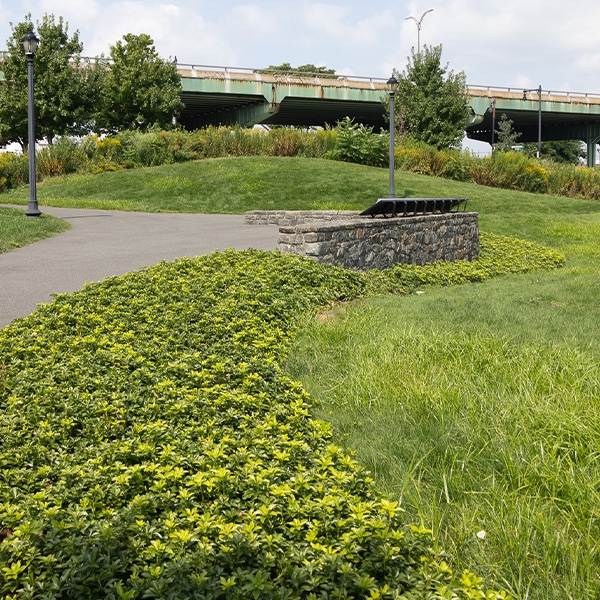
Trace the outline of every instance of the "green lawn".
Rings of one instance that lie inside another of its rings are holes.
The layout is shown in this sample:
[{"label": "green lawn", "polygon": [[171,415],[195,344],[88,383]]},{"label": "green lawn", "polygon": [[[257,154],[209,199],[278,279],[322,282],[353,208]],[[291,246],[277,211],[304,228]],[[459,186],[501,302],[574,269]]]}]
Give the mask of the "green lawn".
[{"label": "green lawn", "polygon": [[[380,298],[348,304],[308,322],[286,365],[319,403],[316,412],[333,423],[337,441],[357,451],[357,459],[371,470],[380,489],[402,503],[409,521],[416,519],[433,528],[453,567],[473,569],[492,586],[511,589],[517,597],[531,600],[600,597],[600,460],[600,234],[600,203],[515,192],[397,172],[397,196],[470,196],[469,210],[478,211],[481,230],[540,242],[565,254],[568,263],[560,270],[511,276],[450,288],[425,288],[416,295]],[[387,193],[387,170],[321,160],[280,158],[229,158],[44,181],[38,188],[40,204],[133,210],[240,213],[250,209],[364,208]],[[27,202],[26,189],[3,195],[4,202]]]},{"label": "green lawn", "polygon": [[[39,218],[25,217],[24,210],[0,207],[0,253],[6,252],[58,234],[71,228],[70,224],[65,221],[56,218],[49,215],[43,215]],[[0,201],[5,199],[0,195]]]},{"label": "green lawn", "polygon": [[479,212],[481,229],[540,242],[565,254],[567,262],[563,269],[511,276],[450,288],[426,288],[411,296],[382,298],[343,306],[310,322],[290,358],[288,369],[320,403],[316,414],[333,422],[338,442],[355,450],[359,461],[372,471],[379,488],[402,505],[410,518],[432,527],[455,568],[471,568],[494,586],[511,590],[517,598],[537,599],[592,598],[600,597],[600,460],[600,204],[484,189],[470,186],[471,208]]}]

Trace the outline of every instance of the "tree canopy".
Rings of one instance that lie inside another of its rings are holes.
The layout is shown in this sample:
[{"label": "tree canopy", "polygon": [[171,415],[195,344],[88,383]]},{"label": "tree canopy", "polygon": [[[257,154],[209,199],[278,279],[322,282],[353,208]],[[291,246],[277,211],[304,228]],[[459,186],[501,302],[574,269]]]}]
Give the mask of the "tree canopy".
[{"label": "tree canopy", "polygon": [[[40,46],[35,56],[34,65],[36,128],[36,137],[45,138],[51,143],[56,135],[80,134],[86,130],[93,101],[93,95],[88,87],[87,66],[81,64],[79,57],[83,49],[77,30],[71,37],[68,33],[68,25],[61,16],[56,23],[54,15],[44,15],[42,22],[37,22],[37,34],[40,39]],[[19,142],[24,149],[28,143],[28,126],[27,61],[21,41],[26,32],[35,30],[29,13],[17,26],[11,23],[12,33],[7,42],[7,53],[2,64],[6,84],[0,86],[0,137],[4,143]]]},{"label": "tree canopy", "polygon": [[[580,140],[558,140],[542,142],[541,147],[541,155],[545,158],[561,163],[572,164],[578,165],[588,155],[585,148]],[[524,150],[529,154],[534,154],[537,150],[537,143],[527,143]]]},{"label": "tree canopy", "polygon": [[97,115],[97,129],[111,133],[125,129],[146,129],[151,126],[170,127],[177,111],[183,107],[180,98],[181,80],[175,63],[161,59],[155,49],[153,39],[147,34],[136,35],[128,33],[110,49],[110,61],[106,66],[106,73],[101,92],[100,103]]},{"label": "tree canopy", "polygon": [[506,116],[503,112],[497,124],[498,127],[496,131],[497,135],[497,140],[494,146],[494,151],[507,152],[511,151],[521,136],[521,133],[517,132],[513,129],[513,121]]},{"label": "tree canopy", "polygon": [[290,74],[305,75],[318,75],[324,77],[336,77],[335,69],[330,69],[325,66],[318,67],[313,64],[307,64],[296,67],[292,67],[290,63],[286,62],[276,66],[272,65],[265,69],[261,69],[259,73],[270,73],[285,72]]},{"label": "tree canopy", "polygon": [[[441,65],[442,45],[432,46],[425,45],[423,51],[416,53],[413,48],[405,72],[393,71],[399,82],[398,90],[395,96],[395,130],[440,149],[450,147],[459,147],[462,141],[468,117],[468,97],[466,91],[466,77],[463,71],[456,74],[446,66]],[[389,96],[382,99],[389,116]]]}]

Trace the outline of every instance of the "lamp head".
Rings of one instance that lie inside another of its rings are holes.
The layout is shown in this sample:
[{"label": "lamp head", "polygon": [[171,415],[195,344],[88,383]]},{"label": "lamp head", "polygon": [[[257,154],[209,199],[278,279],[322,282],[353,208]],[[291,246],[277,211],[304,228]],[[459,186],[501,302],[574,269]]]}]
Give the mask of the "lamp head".
[{"label": "lamp head", "polygon": [[387,82],[387,88],[390,93],[394,93],[397,91],[399,83],[397,79],[396,79],[394,75],[393,74]]},{"label": "lamp head", "polygon": [[34,56],[39,46],[39,40],[32,31],[26,32],[21,41],[27,56]]}]

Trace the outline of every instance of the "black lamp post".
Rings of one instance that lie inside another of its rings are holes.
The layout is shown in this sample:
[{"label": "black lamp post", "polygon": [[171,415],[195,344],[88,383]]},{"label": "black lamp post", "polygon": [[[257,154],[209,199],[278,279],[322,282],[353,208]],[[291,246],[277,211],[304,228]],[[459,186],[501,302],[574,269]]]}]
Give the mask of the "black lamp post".
[{"label": "black lamp post", "polygon": [[527,100],[527,92],[536,92],[538,95],[538,144],[537,157],[539,160],[541,153],[541,122],[542,100],[542,90],[541,85],[536,89],[529,89],[523,91],[523,96],[522,100]]},{"label": "black lamp post", "polygon": [[398,88],[399,83],[393,74],[387,82],[387,88],[389,92],[390,112],[390,134],[389,157],[389,198],[395,198],[395,193],[394,177],[395,165],[394,149],[395,141],[395,125],[394,108],[395,94]]},{"label": "black lamp post", "polygon": [[34,56],[39,46],[39,40],[31,30],[23,36],[22,41],[27,59],[28,73],[28,147],[29,169],[29,185],[30,191],[28,207],[25,215],[31,217],[39,217],[41,213],[38,207],[36,191],[35,140],[36,142],[35,131],[34,88],[34,74],[33,70],[34,60]]},{"label": "black lamp post", "polygon": [[492,126],[491,143],[492,151],[494,150],[495,140],[495,129],[496,107],[496,99],[493,99],[489,109],[491,111],[492,115]]}]

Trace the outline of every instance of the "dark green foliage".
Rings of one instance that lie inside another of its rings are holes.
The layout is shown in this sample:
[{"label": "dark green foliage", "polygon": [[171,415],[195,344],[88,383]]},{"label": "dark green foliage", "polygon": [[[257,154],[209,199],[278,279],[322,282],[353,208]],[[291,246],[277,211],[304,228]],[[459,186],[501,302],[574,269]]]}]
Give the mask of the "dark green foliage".
[{"label": "dark green foliage", "polygon": [[[422,52],[416,54],[413,48],[405,73],[394,72],[399,81],[398,91],[395,95],[395,128],[401,135],[408,134],[414,139],[440,149],[452,147],[460,147],[468,117],[468,97],[466,93],[466,78],[464,72],[456,73],[441,65],[442,46],[425,46]],[[381,99],[389,116],[389,96]]]},{"label": "dark green foliage", "polygon": [[513,121],[507,118],[506,114],[503,113],[498,122],[498,129],[496,130],[497,136],[497,141],[494,147],[494,151],[505,152],[510,152],[516,144],[518,139],[522,135],[513,129]]},{"label": "dark green foliage", "polygon": [[[582,159],[585,159],[587,155],[585,148],[581,141],[577,140],[560,140],[554,141],[541,142],[541,155],[546,159],[559,163],[579,165]],[[525,151],[532,156],[537,152],[537,143],[529,143],[525,145]]]},{"label": "dark green foliage", "polygon": [[115,132],[125,129],[138,129],[145,130],[152,126],[169,129],[177,111],[183,107],[180,99],[181,85],[180,78],[175,64],[161,59],[156,51],[151,38],[146,34],[127,34],[110,49],[111,64],[103,66],[108,70],[103,79],[96,128],[98,132]]},{"label": "dark green foliage", "polygon": [[267,68],[256,71],[260,73],[287,74],[295,74],[301,76],[313,76],[318,75],[319,77],[332,78],[336,77],[334,69],[329,69],[325,66],[318,67],[313,64],[307,64],[296,67],[292,67],[290,63],[283,63],[277,66],[271,65]]},{"label": "dark green foliage", "polygon": [[[279,371],[301,313],[369,293],[371,277],[272,252],[228,252],[164,264],[85,287],[80,293],[59,296],[29,317],[0,331],[0,595],[6,599],[129,598],[290,598],[485,598],[495,600],[505,596],[483,590],[480,580],[468,572],[455,576],[432,550],[428,531],[404,524],[399,506],[378,496],[368,475],[346,453],[330,443],[330,426],[309,417],[309,399],[301,387]],[[506,251],[493,259],[509,264],[514,258]]]},{"label": "dark green foliage", "polygon": [[[37,135],[51,142],[55,136],[84,133],[89,122],[94,98],[93,76],[88,76],[89,69],[80,63],[78,58],[83,49],[78,32],[69,37],[68,24],[60,17],[56,23],[53,15],[44,15],[42,22],[37,24],[37,34],[41,42],[34,61],[36,128]],[[34,31],[31,15],[27,15],[24,21],[12,27],[13,31],[7,43],[8,53],[1,66],[6,78],[12,84],[0,86],[0,136],[4,142],[18,142],[25,148],[28,142],[27,107],[27,62],[21,42],[23,35],[28,31]]]},{"label": "dark green foliage", "polygon": [[351,119],[347,118],[337,124],[335,131],[337,139],[337,144],[333,153],[333,157],[338,160],[373,166],[385,166],[389,159],[389,135],[383,133],[377,135],[373,133],[373,128],[356,123]]}]

